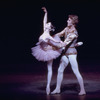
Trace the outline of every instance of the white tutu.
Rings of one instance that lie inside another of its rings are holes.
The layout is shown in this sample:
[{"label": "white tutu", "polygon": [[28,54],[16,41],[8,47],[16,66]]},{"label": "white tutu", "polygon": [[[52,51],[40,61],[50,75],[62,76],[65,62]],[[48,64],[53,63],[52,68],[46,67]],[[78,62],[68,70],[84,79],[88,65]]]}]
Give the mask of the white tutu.
[{"label": "white tutu", "polygon": [[[48,61],[54,59],[55,59],[61,55],[62,49],[60,49],[53,47],[56,45],[59,45],[59,43],[57,44],[56,42],[55,44],[53,43],[51,44],[55,45],[53,46],[49,45],[47,45],[49,44],[45,42],[41,42],[39,45],[37,42],[38,45],[34,47],[31,48],[32,52],[32,54],[37,60],[42,61]],[[57,40],[59,40],[61,39],[57,37],[57,36],[53,37]],[[52,41],[51,40],[51,42],[52,42]]]},{"label": "white tutu", "polygon": [[59,48],[58,50],[53,47],[49,45],[46,47],[42,48],[41,45],[37,45],[37,46],[31,48],[32,52],[32,54],[37,60],[42,61],[48,61],[54,59],[55,59],[60,56],[61,52],[61,51]]}]

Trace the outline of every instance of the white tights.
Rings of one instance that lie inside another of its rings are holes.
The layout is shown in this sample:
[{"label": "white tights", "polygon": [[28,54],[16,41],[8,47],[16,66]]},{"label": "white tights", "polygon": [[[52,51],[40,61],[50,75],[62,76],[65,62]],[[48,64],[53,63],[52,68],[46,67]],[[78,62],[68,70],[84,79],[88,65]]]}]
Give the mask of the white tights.
[{"label": "white tights", "polygon": [[53,60],[51,60],[47,62],[47,67],[48,71],[47,78],[47,83],[46,92],[48,96],[50,93],[50,86],[52,75],[52,68]]},{"label": "white tights", "polygon": [[57,82],[56,89],[52,92],[51,93],[51,94],[60,93],[61,84],[63,79],[63,74],[64,70],[67,66],[70,61],[71,67],[73,71],[76,76],[79,83],[80,89],[79,95],[83,95],[86,94],[84,87],[83,80],[83,79],[80,73],[78,68],[78,64],[76,59],[77,55],[68,55],[68,57],[64,56],[62,56],[59,68],[58,69]]}]

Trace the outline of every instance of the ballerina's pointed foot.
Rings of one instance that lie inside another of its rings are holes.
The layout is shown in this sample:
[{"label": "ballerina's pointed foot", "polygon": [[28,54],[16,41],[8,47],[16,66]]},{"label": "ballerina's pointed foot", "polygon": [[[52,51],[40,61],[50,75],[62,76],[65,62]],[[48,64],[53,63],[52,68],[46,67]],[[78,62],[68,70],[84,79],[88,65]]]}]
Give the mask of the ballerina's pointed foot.
[{"label": "ballerina's pointed foot", "polygon": [[87,93],[84,91],[80,91],[78,95],[85,95]]},{"label": "ballerina's pointed foot", "polygon": [[50,93],[50,88],[46,88],[46,94],[49,95]]},{"label": "ballerina's pointed foot", "polygon": [[52,92],[50,93],[52,94],[59,94],[60,93],[60,89],[56,89]]}]

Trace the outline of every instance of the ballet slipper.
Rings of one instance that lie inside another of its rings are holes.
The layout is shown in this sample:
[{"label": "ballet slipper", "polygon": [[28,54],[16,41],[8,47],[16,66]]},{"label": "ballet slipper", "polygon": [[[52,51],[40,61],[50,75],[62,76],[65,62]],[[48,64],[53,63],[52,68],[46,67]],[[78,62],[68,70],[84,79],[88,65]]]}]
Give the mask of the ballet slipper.
[{"label": "ballet slipper", "polygon": [[47,95],[51,94],[50,93],[50,88],[48,87],[47,86],[46,91]]},{"label": "ballet slipper", "polygon": [[85,95],[87,93],[84,91],[80,91],[78,95]]},{"label": "ballet slipper", "polygon": [[60,89],[56,89],[52,92],[50,93],[52,94],[59,94],[60,93]]}]

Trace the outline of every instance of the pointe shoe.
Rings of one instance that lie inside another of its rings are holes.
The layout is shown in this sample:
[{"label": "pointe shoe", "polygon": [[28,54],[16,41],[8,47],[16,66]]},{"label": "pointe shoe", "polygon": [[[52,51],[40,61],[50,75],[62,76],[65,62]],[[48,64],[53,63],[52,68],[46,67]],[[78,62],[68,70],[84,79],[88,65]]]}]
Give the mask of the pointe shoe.
[{"label": "pointe shoe", "polygon": [[50,88],[46,88],[46,94],[49,95],[50,93]]},{"label": "pointe shoe", "polygon": [[87,93],[85,91],[81,91],[78,95],[85,95]]},{"label": "pointe shoe", "polygon": [[59,94],[60,93],[60,89],[56,89],[52,92],[50,93],[52,94]]}]

